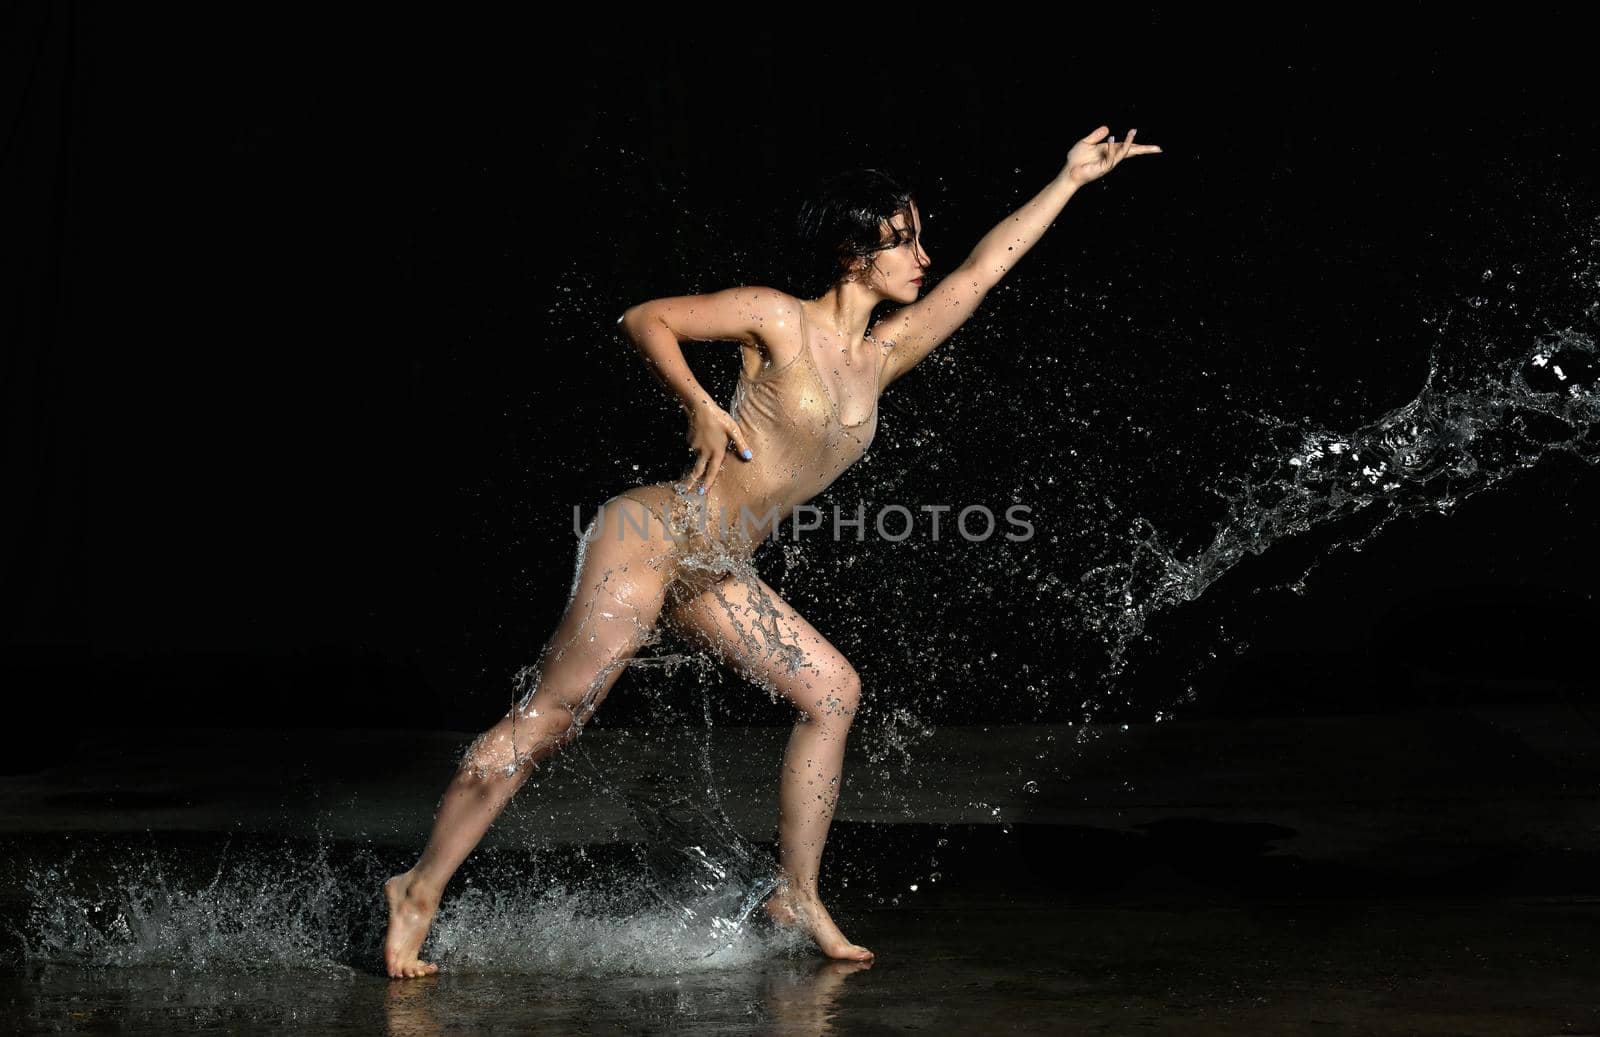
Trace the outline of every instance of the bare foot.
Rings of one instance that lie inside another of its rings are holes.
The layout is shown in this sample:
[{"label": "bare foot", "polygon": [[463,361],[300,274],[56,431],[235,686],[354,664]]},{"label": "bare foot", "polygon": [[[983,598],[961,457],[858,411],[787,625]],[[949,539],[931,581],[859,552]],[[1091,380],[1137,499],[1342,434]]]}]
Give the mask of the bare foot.
[{"label": "bare foot", "polygon": [[851,943],[839,929],[815,893],[796,893],[791,885],[780,885],[763,906],[773,922],[781,926],[797,926],[810,934],[821,951],[829,958],[853,961],[873,961],[875,953],[864,947]]},{"label": "bare foot", "polygon": [[385,883],[384,889],[389,911],[389,919],[384,951],[386,970],[390,978],[412,978],[438,973],[438,965],[418,960],[418,954],[438,907],[438,897],[429,894],[412,881],[411,872],[389,878]]}]

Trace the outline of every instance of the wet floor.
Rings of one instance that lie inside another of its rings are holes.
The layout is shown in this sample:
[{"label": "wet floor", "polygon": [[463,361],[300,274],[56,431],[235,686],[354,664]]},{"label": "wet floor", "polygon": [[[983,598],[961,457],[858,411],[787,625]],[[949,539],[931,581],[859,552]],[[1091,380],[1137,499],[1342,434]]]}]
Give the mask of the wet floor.
[{"label": "wet floor", "polygon": [[[5,951],[0,1028],[15,1033],[890,1033],[1247,1033],[1600,1034],[1600,831],[1593,731],[1555,709],[1486,709],[1371,718],[1300,718],[1234,724],[1225,762],[1196,767],[1195,754],[1223,737],[1195,722],[1078,739],[1070,767],[1039,758],[1059,750],[1064,732],[1045,728],[945,730],[918,746],[907,770],[863,744],[825,855],[822,888],[845,934],[878,953],[871,966],[824,962],[803,942],[755,923],[712,929],[661,901],[627,810],[592,783],[595,774],[636,787],[670,745],[613,731],[591,740],[592,767],[550,773],[457,875],[429,945],[444,971],[427,979],[391,982],[379,970],[380,878],[410,861],[460,735],[204,732],[88,739],[75,761],[49,772],[0,778],[0,905]],[[752,845],[769,850],[771,791],[760,787],[782,731],[718,731],[731,750],[715,758],[713,789]],[[1322,752],[1342,759],[1350,780],[1317,784]],[[887,768],[898,789],[890,812],[873,770]],[[1071,775],[1071,782],[1018,786],[1029,775]]]},{"label": "wet floor", "polygon": [[45,966],[7,977],[1,984],[10,1033],[277,1033],[290,1032],[426,1034],[495,1032],[760,1034],[937,1033],[1256,1033],[1575,1034],[1600,1032],[1600,903],[1565,900],[1522,902],[1471,901],[1076,905],[1069,902],[951,896],[938,905],[895,909],[842,907],[851,935],[873,947],[879,958],[870,966],[784,956],[738,968],[671,975],[587,978],[454,970],[422,980],[394,981],[355,966],[260,970],[145,967],[89,970]]}]

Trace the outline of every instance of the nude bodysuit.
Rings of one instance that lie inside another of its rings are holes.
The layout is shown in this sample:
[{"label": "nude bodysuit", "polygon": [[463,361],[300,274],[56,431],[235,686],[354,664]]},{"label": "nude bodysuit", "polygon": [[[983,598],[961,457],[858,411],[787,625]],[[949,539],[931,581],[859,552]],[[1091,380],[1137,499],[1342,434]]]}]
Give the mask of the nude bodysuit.
[{"label": "nude bodysuit", "polygon": [[[888,348],[879,345],[870,413],[848,426],[815,360],[806,331],[804,306],[798,306],[800,346],[796,357],[776,369],[769,364],[752,377],[742,368],[729,412],[741,429],[754,456],[747,462],[731,447],[715,482],[704,497],[678,490],[692,471],[692,465],[679,480],[637,487],[619,494],[647,504],[655,518],[651,531],[660,535],[664,514],[671,514],[666,526],[679,540],[673,546],[674,582],[695,590],[711,585],[724,573],[735,571],[795,508],[817,496],[864,453],[875,436],[878,415],[877,392]],[[846,406],[859,407],[860,400],[850,399]],[[831,521],[824,520],[822,529],[831,530]]]}]

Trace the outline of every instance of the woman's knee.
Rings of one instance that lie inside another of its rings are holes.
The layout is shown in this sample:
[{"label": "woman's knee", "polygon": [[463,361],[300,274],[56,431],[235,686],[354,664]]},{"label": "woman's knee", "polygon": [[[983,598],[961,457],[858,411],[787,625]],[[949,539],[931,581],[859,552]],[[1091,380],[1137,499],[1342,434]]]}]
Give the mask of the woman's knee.
[{"label": "woman's knee", "polygon": [[463,769],[480,778],[509,777],[529,771],[541,760],[563,744],[564,725],[553,725],[536,710],[513,707],[501,720],[475,738],[462,755],[461,764]]},{"label": "woman's knee", "polygon": [[853,666],[841,658],[829,665],[810,671],[804,683],[804,690],[797,703],[809,721],[831,724],[850,724],[858,708],[862,692],[862,681]]}]

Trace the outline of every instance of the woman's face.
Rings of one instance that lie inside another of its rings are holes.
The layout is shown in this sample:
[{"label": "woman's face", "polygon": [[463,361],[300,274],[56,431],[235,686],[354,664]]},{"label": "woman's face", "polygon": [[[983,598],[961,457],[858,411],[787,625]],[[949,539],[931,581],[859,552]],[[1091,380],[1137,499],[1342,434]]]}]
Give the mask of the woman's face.
[{"label": "woman's face", "polygon": [[921,216],[914,201],[910,207],[910,215],[899,213],[883,224],[882,240],[884,247],[873,256],[874,261],[866,283],[881,292],[886,299],[907,303],[915,301],[922,286],[922,279],[930,264],[930,260],[921,243]]}]

